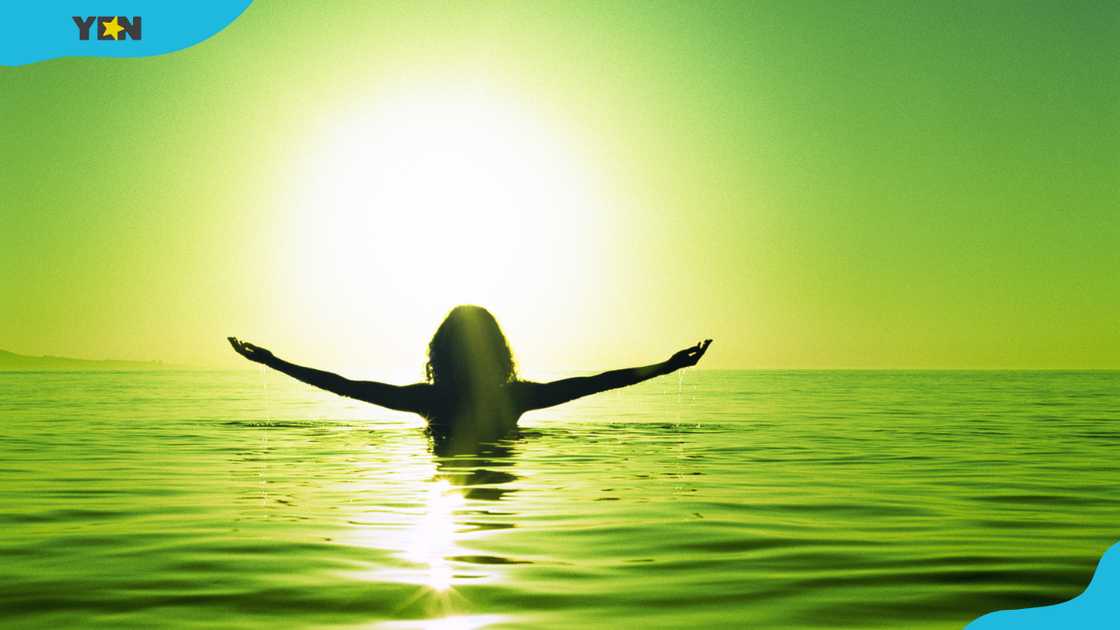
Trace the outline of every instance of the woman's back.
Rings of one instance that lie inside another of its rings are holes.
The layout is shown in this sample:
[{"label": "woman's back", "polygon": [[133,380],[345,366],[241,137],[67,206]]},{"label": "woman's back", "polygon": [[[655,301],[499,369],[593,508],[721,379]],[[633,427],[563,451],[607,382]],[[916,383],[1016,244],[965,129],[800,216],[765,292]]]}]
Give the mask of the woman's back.
[{"label": "woman's back", "polygon": [[481,439],[492,439],[507,433],[515,427],[519,418],[525,410],[524,391],[528,384],[515,381],[498,385],[465,389],[434,385],[430,385],[427,405],[419,413],[427,419],[431,431],[458,435],[472,434]]}]

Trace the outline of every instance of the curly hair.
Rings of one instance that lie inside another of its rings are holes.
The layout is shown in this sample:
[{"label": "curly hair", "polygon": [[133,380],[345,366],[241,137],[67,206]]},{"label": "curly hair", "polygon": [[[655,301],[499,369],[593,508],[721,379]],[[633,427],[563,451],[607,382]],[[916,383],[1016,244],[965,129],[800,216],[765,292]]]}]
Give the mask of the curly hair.
[{"label": "curly hair", "polygon": [[516,381],[516,371],[513,356],[505,336],[493,315],[483,307],[472,305],[460,305],[452,309],[437,329],[429,344],[426,371],[427,380],[434,384],[455,387],[470,386],[480,384],[501,384]]}]

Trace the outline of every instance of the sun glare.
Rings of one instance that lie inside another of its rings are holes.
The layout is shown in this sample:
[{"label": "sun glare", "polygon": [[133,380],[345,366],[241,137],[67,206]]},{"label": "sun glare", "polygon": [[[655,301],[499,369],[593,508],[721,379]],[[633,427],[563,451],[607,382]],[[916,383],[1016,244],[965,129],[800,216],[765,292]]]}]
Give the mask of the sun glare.
[{"label": "sun glare", "polygon": [[521,308],[541,309],[573,296],[558,295],[557,288],[577,285],[594,292],[590,260],[573,253],[591,251],[604,230],[597,212],[603,206],[585,156],[569,133],[510,96],[490,90],[443,87],[401,89],[376,96],[331,116],[299,169],[290,240],[299,250],[285,288],[301,290],[300,303],[345,310],[352,319],[366,321],[390,308],[401,314],[401,321],[382,321],[383,325],[405,326],[418,317],[430,328],[432,318],[457,303],[479,303],[508,312]]}]

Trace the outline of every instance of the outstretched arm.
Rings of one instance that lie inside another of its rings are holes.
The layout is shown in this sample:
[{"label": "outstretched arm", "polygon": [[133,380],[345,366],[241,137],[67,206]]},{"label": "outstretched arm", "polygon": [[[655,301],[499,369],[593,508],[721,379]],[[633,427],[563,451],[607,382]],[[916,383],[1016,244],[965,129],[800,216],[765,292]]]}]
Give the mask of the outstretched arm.
[{"label": "outstretched arm", "polygon": [[711,343],[711,338],[678,352],[666,361],[646,366],[608,371],[594,376],[570,378],[542,384],[527,384],[525,399],[523,405],[525,410],[537,409],[557,405],[581,397],[642,382],[658,376],[671,373],[681,368],[695,365],[704,354]]},{"label": "outstretched arm", "polygon": [[240,340],[234,337],[227,338],[235,351],[250,360],[265,365],[303,382],[334,393],[396,410],[422,413],[428,394],[429,385],[421,383],[407,386],[398,386],[372,381],[354,381],[330,372],[297,365],[276,357],[268,350]]}]

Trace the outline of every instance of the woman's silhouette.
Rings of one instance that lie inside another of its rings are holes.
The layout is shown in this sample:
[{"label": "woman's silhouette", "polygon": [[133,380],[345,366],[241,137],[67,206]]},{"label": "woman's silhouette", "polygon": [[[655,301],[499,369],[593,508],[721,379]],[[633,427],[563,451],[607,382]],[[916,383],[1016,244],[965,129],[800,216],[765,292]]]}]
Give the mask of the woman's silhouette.
[{"label": "woman's silhouette", "polygon": [[513,357],[505,337],[494,317],[483,307],[464,305],[454,308],[440,325],[429,344],[426,382],[403,386],[370,381],[353,381],[333,373],[292,364],[276,357],[268,350],[230,336],[229,341],[237,352],[251,361],[261,363],[306,383],[335,393],[392,409],[413,412],[427,418],[432,433],[480,440],[497,438],[513,429],[523,412],[557,405],[587,395],[635,384],[697,363],[712,341],[708,339],[674,354],[666,361],[642,367],[614,370],[593,376],[569,378],[547,383],[523,381],[517,378]]}]

